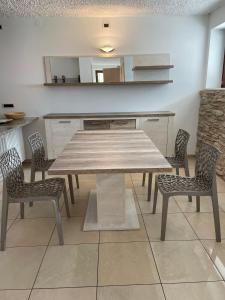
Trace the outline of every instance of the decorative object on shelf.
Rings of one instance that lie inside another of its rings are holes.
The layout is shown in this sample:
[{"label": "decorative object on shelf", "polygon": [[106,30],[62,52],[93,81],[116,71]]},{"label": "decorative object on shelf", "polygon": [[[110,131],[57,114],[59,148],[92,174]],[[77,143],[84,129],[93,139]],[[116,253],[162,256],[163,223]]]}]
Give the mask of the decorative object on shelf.
[{"label": "decorative object on shelf", "polygon": [[25,117],[25,113],[23,112],[8,112],[10,113],[5,113],[5,117],[8,119],[18,120],[19,119],[23,119]]},{"label": "decorative object on shelf", "polygon": [[105,53],[109,53],[114,51],[115,50],[112,46],[108,45],[109,46],[104,46],[100,48],[101,51]]},{"label": "decorative object on shelf", "polygon": [[65,83],[66,82],[66,78],[63,74],[62,76],[62,82]]},{"label": "decorative object on shelf", "polygon": [[55,75],[53,78],[54,83],[58,83],[58,77]]}]

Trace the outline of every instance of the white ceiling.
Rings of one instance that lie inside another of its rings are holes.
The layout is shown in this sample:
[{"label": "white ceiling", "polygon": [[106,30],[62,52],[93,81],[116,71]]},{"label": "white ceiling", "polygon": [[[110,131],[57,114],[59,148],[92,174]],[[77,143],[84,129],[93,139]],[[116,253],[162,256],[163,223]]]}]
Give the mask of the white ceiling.
[{"label": "white ceiling", "polygon": [[0,15],[4,15],[8,16],[12,15],[23,16],[77,16],[96,17],[105,16],[109,17],[120,16],[138,16],[163,14],[170,15],[188,15],[207,14],[220,6],[220,5],[225,4],[225,0],[0,0]]}]

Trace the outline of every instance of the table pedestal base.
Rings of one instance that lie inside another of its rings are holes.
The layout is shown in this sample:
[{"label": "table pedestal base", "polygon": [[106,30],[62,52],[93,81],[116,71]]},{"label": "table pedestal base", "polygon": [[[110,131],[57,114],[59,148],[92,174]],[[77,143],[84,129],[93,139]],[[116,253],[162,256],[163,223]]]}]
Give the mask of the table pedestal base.
[{"label": "table pedestal base", "polygon": [[89,198],[89,201],[86,213],[84,225],[83,229],[84,231],[107,230],[132,230],[139,229],[140,227],[137,214],[132,190],[131,189],[127,189],[125,195],[125,209],[124,222],[118,222],[116,217],[114,222],[112,217],[107,222],[107,220],[100,222],[98,222],[97,217],[97,194],[95,190],[91,190]]}]

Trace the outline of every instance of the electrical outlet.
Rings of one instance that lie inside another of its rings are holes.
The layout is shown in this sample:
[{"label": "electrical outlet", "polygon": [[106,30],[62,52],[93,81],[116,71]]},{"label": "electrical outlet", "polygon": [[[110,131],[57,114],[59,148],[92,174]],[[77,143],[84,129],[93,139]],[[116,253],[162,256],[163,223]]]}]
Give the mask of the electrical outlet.
[{"label": "electrical outlet", "polygon": [[3,104],[3,108],[14,108],[14,104],[9,104],[11,103],[7,104]]}]

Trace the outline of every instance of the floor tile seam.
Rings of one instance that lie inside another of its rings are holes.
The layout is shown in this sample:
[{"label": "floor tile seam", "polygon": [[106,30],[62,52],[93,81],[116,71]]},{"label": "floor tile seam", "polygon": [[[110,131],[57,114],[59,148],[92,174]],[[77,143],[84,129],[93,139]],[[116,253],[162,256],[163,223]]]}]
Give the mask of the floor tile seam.
[{"label": "floor tile seam", "polygon": [[197,233],[194,229],[193,227],[184,213],[183,214],[184,216],[191,227],[193,231],[194,231],[198,238],[199,243],[201,244],[206,254],[211,261],[213,265],[216,269],[218,273],[222,280],[224,279],[220,271],[212,259],[201,240]]},{"label": "floor tile seam", "polygon": [[47,252],[47,250],[48,248],[53,235],[56,227],[56,223],[53,228],[52,232],[50,236],[48,245],[47,245],[42,258],[38,269],[35,277],[33,283],[28,299],[29,300],[31,299],[31,295],[37,279],[42,265]]}]

